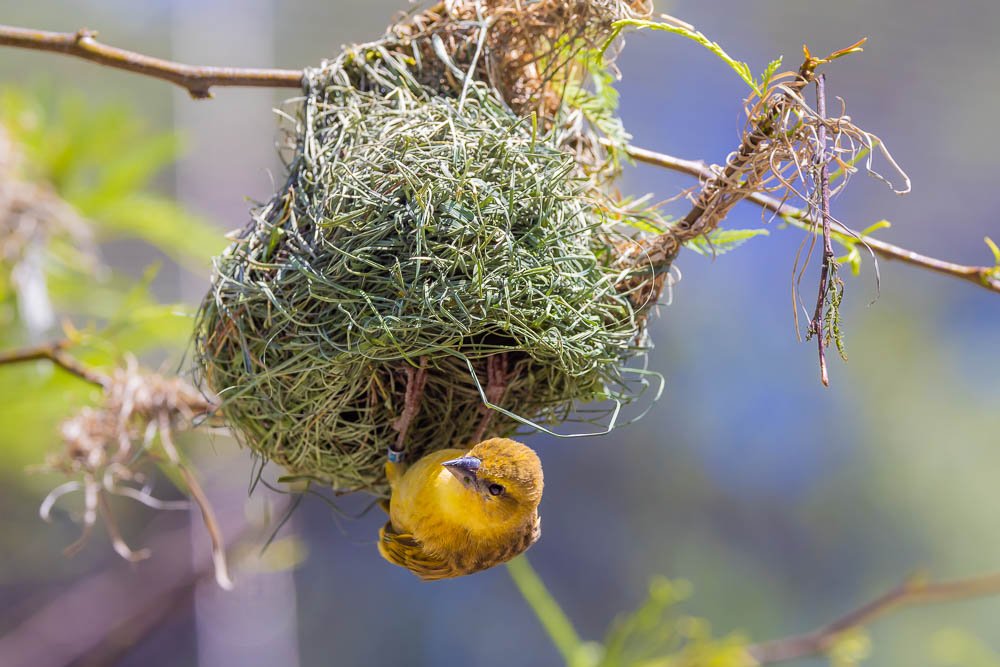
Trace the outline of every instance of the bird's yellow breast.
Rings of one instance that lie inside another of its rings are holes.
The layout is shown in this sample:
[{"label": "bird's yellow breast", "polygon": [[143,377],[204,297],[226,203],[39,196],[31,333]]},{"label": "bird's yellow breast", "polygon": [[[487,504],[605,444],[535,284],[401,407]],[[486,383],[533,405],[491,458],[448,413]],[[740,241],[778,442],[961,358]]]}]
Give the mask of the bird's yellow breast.
[{"label": "bird's yellow breast", "polygon": [[512,528],[486,515],[483,501],[474,493],[463,486],[442,464],[446,461],[462,456],[467,451],[458,449],[446,449],[424,456],[406,472],[393,488],[390,506],[390,518],[393,525],[399,531],[410,533],[431,553],[445,553],[467,548],[476,543],[491,543],[504,539]]}]

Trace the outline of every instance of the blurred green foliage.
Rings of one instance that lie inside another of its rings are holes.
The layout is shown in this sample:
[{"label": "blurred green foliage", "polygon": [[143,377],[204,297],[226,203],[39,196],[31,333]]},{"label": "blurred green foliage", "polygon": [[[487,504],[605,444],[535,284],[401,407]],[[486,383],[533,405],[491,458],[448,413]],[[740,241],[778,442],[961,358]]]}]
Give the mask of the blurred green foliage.
[{"label": "blurred green foliage", "polygon": [[208,268],[210,258],[224,247],[225,242],[208,220],[189,211],[169,197],[158,194],[150,189],[153,180],[178,158],[183,144],[176,133],[153,132],[127,105],[111,103],[93,107],[81,93],[39,89],[31,91],[9,88],[0,93],[0,119],[27,157],[27,178],[50,183],[58,194],[90,222],[100,241],[135,239],[146,241],[180,264],[199,271]]},{"label": "blurred green foliage", "polygon": [[931,635],[929,642],[929,664],[945,667],[1000,667],[1000,656],[989,646],[979,638],[965,630],[957,628],[944,628]]},{"label": "blurred green foliage", "polygon": [[[756,663],[746,651],[747,642],[739,633],[714,638],[710,624],[704,619],[684,614],[678,606],[689,594],[689,585],[682,581],[672,581],[662,577],[654,578],[649,587],[648,597],[634,612],[618,615],[602,642],[585,641],[580,638],[570,621],[533,569],[524,555],[508,563],[507,569],[516,586],[558,649],[568,667],[750,667]],[[849,662],[833,661],[837,667],[846,666]]]},{"label": "blurred green foliage", "polygon": [[[9,136],[16,172],[7,176],[29,183],[69,205],[80,218],[71,225],[53,221],[29,241],[40,245],[42,285],[59,321],[72,323],[75,355],[90,365],[105,366],[121,363],[124,353],[143,354],[156,361],[179,359],[191,334],[191,307],[159,302],[150,290],[159,266],[111,268],[99,257],[102,243],[138,240],[167,255],[172,260],[193,270],[206,271],[210,257],[224,246],[225,240],[206,219],[189,211],[170,198],[155,191],[156,179],[178,157],[182,144],[175,133],[154,132],[125,105],[110,103],[94,106],[80,93],[9,87],[0,92],[0,124]],[[2,444],[5,454],[0,470],[17,483],[49,484],[43,479],[23,475],[24,466],[40,463],[45,453],[57,445],[59,420],[98,394],[95,389],[43,361],[0,368],[0,423],[17,426],[5,430]],[[63,337],[58,331],[30,332],[21,321],[18,294],[11,276],[19,257],[0,262],[0,350]],[[0,224],[0,233],[11,233],[9,225]]]}]

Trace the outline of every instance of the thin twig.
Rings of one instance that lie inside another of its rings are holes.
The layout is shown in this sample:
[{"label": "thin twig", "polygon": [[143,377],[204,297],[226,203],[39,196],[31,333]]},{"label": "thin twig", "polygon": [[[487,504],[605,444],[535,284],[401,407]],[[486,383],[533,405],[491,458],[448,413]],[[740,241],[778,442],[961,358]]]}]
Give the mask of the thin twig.
[{"label": "thin twig", "polygon": [[825,74],[819,74],[816,79],[817,111],[821,121],[817,130],[818,152],[819,161],[816,185],[819,191],[820,213],[822,218],[823,252],[816,308],[810,327],[817,340],[819,363],[822,384],[829,387],[829,381],[825,350],[826,334],[824,311],[828,297],[830,274],[835,261],[831,240],[830,185],[828,176],[827,129],[823,122],[826,118]]},{"label": "thin twig", "polygon": [[34,346],[0,353],[0,365],[11,364],[41,360],[48,360],[74,375],[90,383],[103,388],[111,382],[109,377],[85,365],[68,353],[65,349],[71,344],[66,339]]},{"label": "thin twig", "polygon": [[[856,238],[859,242],[881,258],[899,261],[916,267],[970,282],[991,291],[1000,293],[1000,276],[995,275],[994,267],[964,265],[937,259],[867,236],[857,235],[835,221],[831,221],[831,231]],[[627,154],[637,161],[682,173],[701,179],[711,178],[714,174],[707,164],[701,161],[684,159],[634,146],[627,146]],[[767,210],[773,211],[794,225],[807,230],[815,230],[821,221],[804,210],[788,204],[774,197],[761,193],[752,193],[746,199]]]},{"label": "thin twig", "polygon": [[114,549],[119,556],[128,562],[139,562],[146,559],[151,555],[151,551],[147,548],[136,551],[127,544],[119,529],[105,494],[98,494],[98,511],[104,523],[105,527]]},{"label": "thin twig", "polygon": [[211,98],[212,94],[210,89],[214,86],[269,87],[301,87],[302,70],[265,69],[201,66],[192,66],[161,59],[103,44],[96,40],[97,32],[83,28],[74,33],[59,33],[0,25],[0,45],[62,53],[95,62],[99,64],[165,80],[186,89],[193,99]]},{"label": "thin twig", "polygon": [[844,633],[868,624],[893,610],[903,607],[946,602],[993,595],[1000,593],[1000,573],[941,582],[929,582],[919,577],[912,577],[871,601],[814,631],[749,646],[746,650],[756,663],[761,665],[778,663],[821,654],[829,650]]}]

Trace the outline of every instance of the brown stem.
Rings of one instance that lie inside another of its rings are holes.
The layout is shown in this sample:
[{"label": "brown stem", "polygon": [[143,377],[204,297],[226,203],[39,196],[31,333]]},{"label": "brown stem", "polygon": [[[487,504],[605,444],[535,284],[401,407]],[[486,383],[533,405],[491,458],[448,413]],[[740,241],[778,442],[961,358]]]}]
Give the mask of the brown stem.
[{"label": "brown stem", "polygon": [[[806,50],[806,58],[793,80],[784,85],[789,92],[776,93],[771,99],[760,99],[761,111],[751,116],[749,124],[751,129],[745,133],[738,149],[728,161],[721,173],[708,172],[704,179],[704,184],[692,207],[684,217],[666,231],[650,240],[644,249],[643,263],[651,266],[658,272],[667,269],[676,257],[684,243],[711,232],[739,200],[748,197],[758,174],[746,173],[764,144],[771,139],[791,97],[790,93],[797,93],[813,80],[815,68],[824,60],[814,59]],[[735,182],[742,182],[746,187],[734,192],[730,185]]]},{"label": "brown stem", "polygon": [[66,352],[65,348],[69,346],[69,341],[62,340],[26,348],[0,353],[0,365],[42,360],[48,360],[74,375],[90,383],[103,388],[109,384],[110,380],[107,376],[86,366]]},{"label": "brown stem", "polygon": [[[835,221],[831,221],[831,231],[856,238],[876,255],[887,260],[896,260],[916,267],[970,282],[991,291],[1000,293],[1000,279],[993,267],[969,266],[937,259],[867,236],[858,235]],[[627,146],[627,154],[637,161],[703,179],[712,178],[713,172],[704,162],[684,159],[634,146]],[[804,223],[810,227],[820,225],[821,221],[804,210],[783,202],[776,198],[763,193],[752,193],[746,199],[767,210],[772,211],[785,218]]]},{"label": "brown stem", "polygon": [[778,663],[821,654],[829,650],[844,633],[867,624],[898,608],[923,604],[939,603],[998,594],[1000,590],[1000,572],[975,577],[943,582],[930,582],[918,577],[911,577],[898,586],[871,601],[814,631],[749,646],[746,651],[758,665]]},{"label": "brown stem", "polygon": [[406,383],[403,409],[399,416],[395,419],[392,425],[398,433],[394,451],[399,452],[405,451],[405,443],[408,432],[413,421],[419,413],[423,397],[424,389],[428,374],[426,357],[420,357],[419,367],[415,368],[411,366],[406,366]]},{"label": "brown stem", "polygon": [[0,25],[0,45],[62,53],[94,62],[99,64],[165,80],[186,89],[193,99],[211,98],[211,86],[276,87],[300,87],[303,73],[299,70],[237,68],[227,67],[192,66],[161,59],[103,44],[95,39],[97,32],[83,28],[74,33],[59,33]]},{"label": "brown stem", "polygon": [[822,121],[826,119],[825,75],[821,74],[816,78],[817,112],[821,121],[817,130],[819,167],[816,181],[820,197],[820,211],[822,218],[823,252],[820,280],[815,311],[810,327],[817,340],[819,363],[822,384],[829,387],[829,381],[825,350],[826,335],[824,317],[824,308],[826,304],[830,287],[829,278],[834,259],[830,226],[831,221],[830,206],[830,185],[828,176],[827,131],[826,125]]},{"label": "brown stem", "polygon": [[[486,400],[493,405],[500,405],[507,388],[509,379],[509,358],[506,352],[497,354],[487,357],[487,385],[485,389]],[[486,404],[479,406],[482,417],[472,440],[473,444],[482,441],[495,415],[495,411]]]}]

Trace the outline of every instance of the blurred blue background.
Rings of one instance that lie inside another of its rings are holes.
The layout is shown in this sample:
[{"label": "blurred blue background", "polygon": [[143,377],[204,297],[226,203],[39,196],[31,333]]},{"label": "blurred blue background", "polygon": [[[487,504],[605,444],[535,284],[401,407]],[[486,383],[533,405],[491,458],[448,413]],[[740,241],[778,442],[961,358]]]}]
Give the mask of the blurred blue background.
[{"label": "blurred blue background", "polygon": [[[617,613],[637,607],[653,574],[686,579],[694,589],[688,609],[709,619],[718,634],[739,630],[757,641],[809,629],[874,596],[918,568],[946,578],[1000,568],[1000,296],[952,279],[883,261],[879,297],[869,257],[859,278],[848,277],[845,316],[849,363],[831,359],[831,388],[819,384],[814,344],[797,343],[792,318],[792,264],[802,235],[771,223],[771,234],[714,260],[687,252],[678,261],[684,277],[651,326],[656,348],[649,365],[667,377],[664,398],[646,419],[603,438],[568,440],[531,436],[545,466],[544,537],[530,552],[532,562],[583,636],[599,640]],[[374,542],[381,513],[344,521],[318,498],[306,498],[286,529],[301,535],[309,556],[295,572],[247,574],[229,597],[202,583],[156,603],[170,611],[143,625],[134,600],[166,572],[190,570],[205,539],[194,517],[134,514],[129,531],[149,542],[166,533],[175,546],[132,568],[122,567],[100,535],[73,561],[58,554],[77,529],[65,518],[46,526],[34,514],[46,490],[16,467],[0,465],[0,633],[33,632],[35,646],[52,646],[53,664],[183,665],[554,665],[561,659],[502,568],[459,580],[427,584],[377,558]],[[657,7],[690,22],[758,71],[777,54],[797,65],[803,41],[821,55],[869,35],[865,52],[828,67],[828,90],[845,99],[854,122],[882,137],[914,181],[914,193],[902,198],[862,174],[834,204],[837,217],[858,229],[885,217],[894,224],[879,237],[916,251],[967,264],[989,264],[984,234],[999,240],[995,169],[1000,143],[994,119],[1000,95],[1000,52],[993,48],[1000,6],[991,0],[762,1],[664,2]],[[0,23],[66,31],[89,26],[112,44],[191,63],[298,68],[334,55],[341,44],[378,37],[403,1],[223,0],[42,0],[0,5]],[[243,225],[249,199],[266,200],[280,175],[271,108],[291,91],[217,89],[214,101],[196,102],[167,84],[49,54],[0,49],[0,86],[37,84],[82,91],[88,101],[126,100],[156,129],[177,128],[187,140],[185,156],[159,186],[228,229]],[[621,114],[637,145],[718,163],[739,141],[745,85],[711,54],[676,36],[632,34],[621,57]],[[957,665],[954,636],[988,655],[1000,646],[1000,601],[978,601],[904,611],[874,625],[872,665]],[[228,439],[216,436],[196,453],[218,503],[242,517],[250,464]],[[627,170],[622,191],[665,198],[693,184],[688,177],[638,165]],[[209,278],[167,263],[154,286],[161,298],[197,302]],[[105,261],[134,276],[156,257],[147,245],[120,243],[104,248]],[[733,228],[762,225],[761,211],[744,203],[730,217]],[[0,423],[0,452],[20,436],[17,416]],[[103,577],[126,582],[104,597],[86,592]],[[365,498],[339,499],[346,512],[363,510]],[[810,295],[819,267],[813,264],[803,285]]]}]

